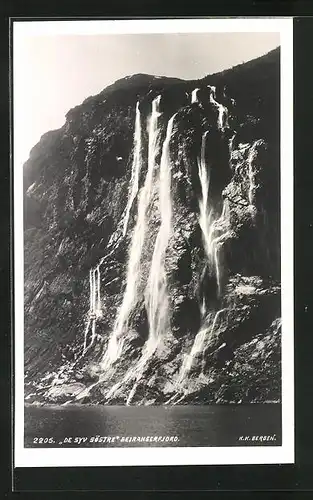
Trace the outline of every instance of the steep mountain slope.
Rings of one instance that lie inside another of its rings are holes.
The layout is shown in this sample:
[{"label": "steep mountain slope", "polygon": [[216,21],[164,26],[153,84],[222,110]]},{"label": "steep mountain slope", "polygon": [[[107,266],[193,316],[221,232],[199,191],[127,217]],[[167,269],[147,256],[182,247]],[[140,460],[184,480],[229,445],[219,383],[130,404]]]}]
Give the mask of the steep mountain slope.
[{"label": "steep mountain slope", "polygon": [[261,58],[197,81],[189,81],[139,74],[122,79],[68,112],[64,126],[59,130],[48,132],[33,149],[24,167],[25,314],[25,391],[28,402],[59,402],[76,401],[98,403],[139,404],[280,401],[280,301],[279,154],[279,81],[280,53],[277,49]]}]

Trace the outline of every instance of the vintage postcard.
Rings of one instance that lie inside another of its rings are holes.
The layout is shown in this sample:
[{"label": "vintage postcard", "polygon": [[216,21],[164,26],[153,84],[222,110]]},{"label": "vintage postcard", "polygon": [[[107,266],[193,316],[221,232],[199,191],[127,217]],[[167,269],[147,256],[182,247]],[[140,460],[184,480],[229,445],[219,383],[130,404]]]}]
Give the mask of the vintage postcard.
[{"label": "vintage postcard", "polygon": [[294,463],[293,316],[293,62],[292,19],[222,19],[43,21],[13,21],[14,253],[15,467],[132,465],[265,464]]}]

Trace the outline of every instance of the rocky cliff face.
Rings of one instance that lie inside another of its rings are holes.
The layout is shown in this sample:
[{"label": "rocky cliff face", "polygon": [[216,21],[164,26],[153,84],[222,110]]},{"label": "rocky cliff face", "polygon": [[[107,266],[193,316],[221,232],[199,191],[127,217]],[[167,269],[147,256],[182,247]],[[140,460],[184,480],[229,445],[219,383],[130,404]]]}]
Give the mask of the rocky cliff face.
[{"label": "rocky cliff face", "polygon": [[280,401],[280,243],[279,212],[279,49],[263,57],[198,81],[190,81],[141,75],[124,78],[70,111],[62,129],[46,133],[33,149],[24,167],[25,317],[25,389],[27,402],[75,402],[114,404],[187,404],[221,402]]}]

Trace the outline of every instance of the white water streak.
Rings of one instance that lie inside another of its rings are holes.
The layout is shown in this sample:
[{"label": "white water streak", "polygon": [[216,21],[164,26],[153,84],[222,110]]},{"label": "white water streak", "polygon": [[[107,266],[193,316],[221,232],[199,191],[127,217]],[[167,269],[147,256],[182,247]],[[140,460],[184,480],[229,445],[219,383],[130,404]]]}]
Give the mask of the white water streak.
[{"label": "white water streak", "polygon": [[137,102],[136,109],[135,127],[134,136],[134,148],[132,170],[131,174],[130,187],[130,194],[128,200],[123,226],[123,237],[125,237],[127,230],[128,223],[131,209],[139,188],[139,178],[141,166],[141,150],[142,144],[141,135],[141,117],[139,107],[139,102]]},{"label": "white water streak", "polygon": [[160,95],[152,103],[152,111],[149,126],[148,163],[148,168],[144,185],[140,192],[138,206],[137,221],[133,232],[130,246],[126,277],[126,286],[121,306],[118,312],[113,331],[102,363],[103,369],[107,369],[121,354],[124,339],[123,334],[128,325],[129,316],[136,304],[138,299],[137,292],[140,275],[140,269],[141,259],[144,241],[147,230],[147,213],[151,200],[153,181],[153,177],[158,147],[159,130],[158,126]]},{"label": "white water streak", "polygon": [[209,189],[210,179],[209,170],[206,164],[205,157],[206,136],[208,132],[205,132],[202,137],[200,160],[198,157],[198,171],[201,189],[201,198],[199,201],[199,224],[201,229],[205,252],[210,266],[214,268],[217,283],[218,293],[220,297],[222,290],[222,269],[220,261],[219,252],[226,238],[229,234],[230,228],[230,218],[229,203],[227,199],[223,202],[222,214],[217,219],[214,215],[213,210],[209,205]]},{"label": "white water streak", "polygon": [[209,131],[207,131],[202,135],[201,148],[201,153],[200,160],[198,157],[198,172],[201,188],[201,198],[199,201],[199,210],[200,214],[199,219],[199,223],[202,233],[205,251],[208,257],[210,256],[210,234],[209,230],[211,217],[209,212],[208,199],[210,178],[209,171],[206,164],[205,157],[206,137]]},{"label": "white water streak", "polygon": [[93,303],[93,307],[92,310],[93,314],[95,314],[96,308],[96,297],[97,293],[96,288],[96,271],[94,268],[92,272],[93,278],[93,295],[92,299]]},{"label": "white water streak", "polygon": [[198,91],[201,89],[197,88],[193,90],[191,94],[191,103],[195,103],[199,102],[198,95]]},{"label": "white water streak", "polygon": [[208,241],[208,247],[209,251],[208,255],[210,263],[214,264],[218,290],[218,296],[221,296],[222,290],[222,277],[223,273],[222,267],[220,262],[219,253],[223,244],[227,238],[230,234],[230,218],[229,201],[226,199],[224,199],[222,213],[218,219],[213,220],[210,226]]},{"label": "white water streak", "polygon": [[[96,295],[95,300],[96,304],[95,308],[95,312],[96,318],[98,318],[102,316],[101,303],[101,292],[100,288],[101,286],[101,282],[100,267],[99,264],[95,270],[95,276],[94,280],[95,286]],[[96,278],[96,274],[97,276],[97,281]]]},{"label": "white water streak", "polygon": [[[96,336],[96,320],[102,316],[101,305],[101,300],[100,283],[101,279],[99,265],[94,269],[89,270],[89,285],[90,289],[89,298],[89,312],[84,334],[84,343],[83,352],[85,353],[87,349],[89,350],[94,343]],[[88,334],[90,330],[90,325],[92,334],[90,343],[87,347]]]},{"label": "white water streak", "polygon": [[147,343],[148,348],[153,350],[160,339],[166,332],[168,317],[168,307],[167,284],[165,269],[164,264],[165,253],[172,230],[172,210],[171,187],[170,141],[173,130],[174,121],[176,114],[174,114],[168,122],[166,136],[163,144],[160,168],[159,189],[159,198],[161,219],[161,223],[155,244],[146,293],[146,303],[148,315],[149,327],[149,337]]},{"label": "white water streak", "polygon": [[222,104],[216,101],[216,88],[217,87],[208,85],[207,87],[210,89],[210,101],[213,105],[218,111],[218,128],[222,131],[229,127],[228,120],[228,109]]},{"label": "white water streak", "polygon": [[96,323],[95,319],[93,319],[92,326],[92,335],[91,342],[90,346],[92,346],[94,343],[96,335]]},{"label": "white water streak", "polygon": [[84,343],[83,352],[85,352],[87,347],[87,338],[90,326],[90,318],[88,318],[87,323],[85,328],[84,337]]},{"label": "white water streak", "polygon": [[192,367],[195,358],[197,354],[198,354],[202,351],[207,331],[206,328],[202,327],[197,334],[189,354],[185,354],[181,368],[178,376],[177,385],[180,385],[186,378]]},{"label": "white water streak", "polygon": [[93,310],[93,272],[92,268],[89,272],[90,290],[90,307],[89,312],[91,313]]},{"label": "white water streak", "polygon": [[181,369],[177,381],[177,385],[180,385],[186,378],[191,369],[195,359],[197,355],[203,351],[205,341],[209,342],[213,337],[217,335],[218,330],[216,330],[217,321],[222,313],[228,309],[223,308],[218,311],[214,314],[213,312],[209,313],[206,319],[206,324],[202,326],[195,338],[194,342],[190,351],[190,353],[185,355]]},{"label": "white water streak", "polygon": [[168,301],[166,276],[164,266],[164,258],[171,232],[171,217],[172,211],[171,188],[170,142],[176,113],[169,121],[166,136],[163,145],[160,167],[159,182],[159,198],[161,218],[161,223],[155,244],[150,271],[146,292],[146,306],[148,314],[149,330],[149,336],[144,346],[141,357],[135,367],[131,367],[127,372],[123,379],[115,384],[107,394],[107,398],[113,396],[119,388],[123,386],[131,380],[135,380],[127,400],[126,404],[129,405],[134,395],[145,366],[148,360],[152,355],[160,343],[161,339],[166,335],[168,327]]},{"label": "white water streak", "polygon": [[226,205],[224,202],[222,216],[218,219],[214,220],[213,211],[209,206],[209,187],[210,179],[209,170],[206,164],[205,157],[206,136],[209,132],[205,132],[202,137],[200,160],[198,157],[198,171],[201,188],[201,198],[199,201],[199,223],[202,233],[204,248],[209,264],[214,267],[218,290],[218,294],[220,297],[221,292],[222,270],[220,265],[218,252],[224,236],[224,231],[220,234],[225,224],[226,218],[229,214],[226,214]]},{"label": "white water streak", "polygon": [[255,214],[255,205],[254,207],[255,199],[256,182],[255,179],[255,171],[253,163],[257,156],[256,142],[255,141],[249,151],[248,158],[247,163],[248,161],[248,197],[251,214],[252,218],[254,218]]}]

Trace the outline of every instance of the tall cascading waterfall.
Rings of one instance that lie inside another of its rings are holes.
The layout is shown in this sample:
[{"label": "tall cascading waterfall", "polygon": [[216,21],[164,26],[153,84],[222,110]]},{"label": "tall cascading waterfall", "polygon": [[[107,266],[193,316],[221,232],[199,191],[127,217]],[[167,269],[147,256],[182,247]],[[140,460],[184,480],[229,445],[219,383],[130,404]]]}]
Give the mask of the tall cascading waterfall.
[{"label": "tall cascading waterfall", "polygon": [[[214,244],[212,238],[212,225],[214,225],[213,214],[213,210],[209,205],[209,195],[210,173],[206,161],[205,153],[206,151],[206,138],[209,132],[207,130],[202,136],[200,158],[198,158],[198,172],[201,189],[201,196],[199,202],[199,224],[201,229],[204,248],[209,267],[214,267],[219,293],[220,289],[220,273],[218,256],[214,248]],[[206,309],[205,298],[201,306],[201,315],[204,322],[201,326],[194,340],[193,344],[189,353],[184,355],[182,365],[175,384],[177,386],[182,385],[191,369],[196,356],[202,352],[205,342],[209,340],[214,334],[218,318],[224,309],[217,311],[211,311],[206,315]],[[176,397],[175,395],[169,402]],[[212,250],[213,252],[213,260],[212,257]]]},{"label": "tall cascading waterfall", "polygon": [[[120,237],[118,237],[116,241],[111,236],[108,246],[111,250],[102,258],[100,260],[97,268],[91,269],[89,274],[90,290],[90,304],[86,326],[85,328],[83,354],[93,345],[96,335],[96,321],[101,315],[100,290],[100,267],[115,251],[120,241]],[[140,171],[142,162],[141,155],[142,140],[141,133],[141,117],[139,107],[139,102],[136,103],[136,112],[134,138],[134,148],[132,170],[128,202],[119,226],[123,228],[121,235],[124,236],[127,230],[130,212],[134,201],[138,192]],[[159,103],[159,96],[151,106],[155,110]],[[90,328],[92,334],[90,343],[87,347],[88,335]],[[96,304],[96,294],[97,296],[97,307]],[[97,282],[96,279],[96,273],[97,275]]]},{"label": "tall cascading waterfall", "polygon": [[138,381],[147,362],[159,345],[162,340],[169,331],[169,320],[167,284],[164,261],[165,255],[172,229],[171,169],[170,148],[170,142],[172,135],[176,113],[169,120],[167,127],[166,136],[162,148],[162,152],[159,173],[159,206],[161,218],[161,223],[155,243],[145,296],[145,303],[148,317],[149,329],[149,333],[148,338],[143,348],[142,354],[137,364],[128,371],[122,380],[114,385],[107,394],[108,399],[115,394],[118,389],[131,380],[135,381],[127,400],[127,404],[130,404],[136,390]]},{"label": "tall cascading waterfall", "polygon": [[139,102],[138,100],[136,107],[135,129],[134,134],[134,147],[132,168],[130,186],[130,192],[127,205],[124,219],[123,224],[123,237],[125,237],[127,230],[130,213],[133,203],[137,195],[139,187],[139,178],[141,167],[142,162],[141,155],[142,142],[141,125],[141,117],[139,107]]},{"label": "tall cascading waterfall", "polygon": [[[208,210],[208,176],[204,156],[201,152],[202,162],[200,160],[199,175],[202,192],[202,202],[200,202],[200,219],[199,221],[203,237],[205,249],[210,266],[214,266],[217,284],[218,296],[221,296],[222,288],[222,271],[219,254],[224,241],[230,234],[230,219],[229,202],[226,198],[223,202],[222,214],[216,219],[212,209]],[[210,92],[210,102],[218,111],[217,127],[222,133],[229,127],[228,120],[228,109],[223,105],[216,101],[216,87],[208,85]],[[201,148],[205,149],[205,134],[203,135]]]},{"label": "tall cascading waterfall", "polygon": [[[222,272],[219,252],[230,231],[229,205],[228,200],[224,200],[223,205],[222,214],[216,220],[214,212],[214,207],[210,207],[209,193],[210,175],[205,156],[207,131],[202,135],[200,157],[198,157],[198,172],[201,189],[201,197],[199,201],[199,224],[201,229],[204,248],[209,267],[214,270],[217,284],[217,294],[220,298],[222,291]],[[201,315],[203,323],[200,327],[189,353],[184,355],[182,365],[175,383],[176,388],[183,384],[190,371],[196,356],[200,354],[203,350],[205,342],[208,342],[216,334],[217,324],[221,314],[226,310],[222,308],[217,311],[209,311],[206,315],[206,309],[205,298],[201,306]],[[228,111],[226,107],[216,101],[216,89],[212,86],[207,86],[210,90],[210,101],[213,106],[218,109],[217,127],[222,133],[228,126]],[[168,403],[175,399],[175,394],[168,402]]]},{"label": "tall cascading waterfall", "polygon": [[176,114],[174,114],[169,121],[163,146],[160,166],[159,189],[159,202],[161,222],[154,249],[146,293],[146,306],[148,314],[149,330],[149,337],[147,343],[147,348],[153,350],[168,328],[168,306],[167,283],[164,261],[166,249],[171,235],[172,227],[172,210],[171,187],[171,173],[170,142],[173,131],[174,122]]},{"label": "tall cascading waterfall", "polygon": [[142,162],[141,154],[142,144],[141,114],[139,108],[139,101],[137,101],[136,108],[134,134],[134,138],[133,159],[131,176],[129,192],[127,204],[121,219],[118,224],[116,231],[113,232],[108,242],[107,247],[108,252],[100,259],[99,264],[100,266],[112,256],[126,236],[131,209],[138,192],[139,186],[139,179]]},{"label": "tall cascading waterfall", "polygon": [[[199,223],[202,231],[204,243],[210,266],[214,265],[219,298],[222,293],[222,271],[219,254],[225,240],[232,235],[230,219],[230,207],[228,198],[224,198],[221,216],[212,221],[208,209],[208,200],[207,196],[209,184],[209,176],[206,169],[204,152],[205,148],[205,133],[202,138],[201,153],[201,158],[199,164],[199,175],[202,192],[202,199],[199,203],[200,213]],[[210,341],[214,335],[216,335],[218,330],[217,323],[221,315],[228,310],[223,308],[215,312],[209,312],[195,339],[189,354],[185,355],[183,362],[176,384],[178,385],[183,383],[191,369],[194,360],[197,355],[202,352],[204,343]],[[255,183],[255,172],[253,168],[253,162],[257,155],[256,145],[258,141],[255,141],[250,148],[248,156],[246,174],[248,182],[247,196],[249,203],[249,208],[253,217],[255,213],[254,199],[256,186]]]},{"label": "tall cascading waterfall", "polygon": [[257,151],[256,147],[257,141],[255,141],[249,151],[248,160],[247,159],[248,165],[248,194],[249,208],[251,215],[252,219],[254,220],[256,213],[254,204],[255,198],[256,185],[255,176],[255,171],[253,167],[253,163],[255,159],[257,156]]},{"label": "tall cascading waterfall", "polygon": [[205,155],[206,137],[209,131],[207,131],[202,135],[201,148],[201,152],[200,159],[198,159],[198,171],[201,189],[201,197],[199,201],[199,223],[202,233],[202,237],[205,251],[209,266],[214,267],[217,284],[218,294],[220,297],[222,285],[222,272],[218,253],[223,240],[228,233],[229,219],[229,205],[228,200],[224,200],[222,212],[221,216],[217,219],[214,219],[213,207],[209,207],[209,198],[208,200],[210,178],[209,171],[205,159]]},{"label": "tall cascading waterfall", "polygon": [[[209,261],[214,264],[218,290],[218,295],[221,296],[222,292],[223,271],[220,260],[219,254],[225,241],[232,236],[232,230],[230,218],[230,201],[226,196],[223,201],[223,205],[221,215],[210,222],[210,226],[208,234],[208,245],[207,243]],[[253,163],[257,155],[257,145],[258,141],[255,141],[250,147],[244,171],[243,184],[246,188],[246,193],[249,210],[253,221],[256,215],[255,198],[256,185],[255,170]],[[232,151],[234,134],[230,142],[230,155],[232,155]]]},{"label": "tall cascading waterfall", "polygon": [[112,334],[108,343],[107,349],[102,362],[102,367],[105,371],[120,355],[123,347],[124,339],[123,334],[128,327],[128,323],[130,314],[138,302],[137,292],[140,273],[141,258],[147,226],[147,213],[151,200],[154,170],[158,151],[159,134],[158,119],[161,114],[159,111],[160,95],[152,103],[152,112],[149,125],[148,162],[147,172],[144,185],[140,192],[137,213],[137,220],[132,235],[130,246],[126,276],[126,286],[121,306],[118,312]]},{"label": "tall cascading waterfall", "polygon": [[210,253],[210,237],[209,239],[210,231],[209,233],[211,214],[209,208],[208,201],[210,177],[209,170],[205,160],[205,156],[206,138],[209,132],[207,131],[202,135],[201,146],[201,151],[200,160],[198,157],[198,173],[200,182],[201,190],[201,197],[199,201],[199,223],[202,233],[202,237],[205,251],[208,257]]}]

